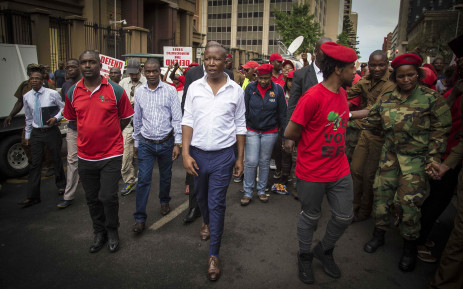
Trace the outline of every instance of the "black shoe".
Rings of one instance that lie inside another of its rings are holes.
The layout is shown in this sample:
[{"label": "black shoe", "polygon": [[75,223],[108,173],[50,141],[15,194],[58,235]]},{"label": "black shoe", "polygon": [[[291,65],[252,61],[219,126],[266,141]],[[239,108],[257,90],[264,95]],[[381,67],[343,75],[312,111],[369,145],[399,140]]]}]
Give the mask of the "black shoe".
[{"label": "black shoe", "polygon": [[116,230],[112,231],[108,231],[108,247],[110,252],[113,253],[117,252],[119,248],[119,238],[118,231]]},{"label": "black shoe", "polygon": [[301,254],[298,253],[298,261],[299,279],[304,283],[309,284],[313,284],[314,282],[314,277],[312,267],[313,254],[309,253],[305,253]]},{"label": "black shoe", "polygon": [[320,241],[313,249],[313,253],[314,257],[320,260],[323,266],[323,268],[326,274],[334,278],[339,278],[341,277],[341,273],[339,268],[335,262],[333,256],[333,252],[334,248],[332,248],[328,250],[324,250]]},{"label": "black shoe", "polygon": [[416,242],[415,240],[412,241],[404,239],[404,243],[403,250],[401,258],[399,262],[399,269],[405,272],[409,272],[414,270],[416,262],[417,255],[417,251]]},{"label": "black shoe", "polygon": [[104,246],[108,239],[107,236],[106,232],[102,233],[98,233],[94,235],[94,242],[92,246],[90,247],[89,252],[91,253],[95,253],[99,251]]},{"label": "black shoe", "polygon": [[198,217],[202,216],[201,215],[200,211],[198,207],[194,207],[196,208],[191,208],[187,214],[184,219],[184,223],[189,223],[195,221]]},{"label": "black shoe", "polygon": [[365,244],[364,249],[365,252],[369,253],[373,253],[380,247],[384,245],[385,241],[384,237],[385,235],[385,231],[375,227],[373,235],[373,238]]},{"label": "black shoe", "polygon": [[19,205],[23,207],[21,208],[26,208],[39,203],[41,202],[41,200],[36,198],[27,198],[17,203]]}]

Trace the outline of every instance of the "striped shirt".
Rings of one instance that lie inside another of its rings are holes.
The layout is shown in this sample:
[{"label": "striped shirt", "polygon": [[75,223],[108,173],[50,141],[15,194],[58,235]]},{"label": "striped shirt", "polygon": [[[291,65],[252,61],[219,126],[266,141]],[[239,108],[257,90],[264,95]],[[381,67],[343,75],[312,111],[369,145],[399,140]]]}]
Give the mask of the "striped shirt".
[{"label": "striped shirt", "polygon": [[[26,124],[25,131],[25,138],[30,139],[32,127],[37,128],[46,128],[50,127],[45,123],[43,124],[37,124],[34,120],[35,107],[36,97],[35,95],[36,91],[32,89],[23,96],[24,109],[25,113]],[[64,106],[64,104],[58,92],[52,89],[46,88],[42,86],[38,92],[40,101],[40,107],[58,106],[60,110],[54,117],[59,121],[63,118],[62,113]]]},{"label": "striped shirt", "polygon": [[134,130],[133,137],[135,141],[134,145],[138,148],[138,143],[141,138],[153,140],[161,140],[167,136],[173,128],[174,131],[175,143],[181,144],[182,138],[181,124],[182,116],[181,108],[176,89],[170,85],[163,83],[161,80],[158,85],[154,90],[150,89],[146,83],[135,91],[134,102],[134,107],[135,113],[133,119],[133,124]]}]

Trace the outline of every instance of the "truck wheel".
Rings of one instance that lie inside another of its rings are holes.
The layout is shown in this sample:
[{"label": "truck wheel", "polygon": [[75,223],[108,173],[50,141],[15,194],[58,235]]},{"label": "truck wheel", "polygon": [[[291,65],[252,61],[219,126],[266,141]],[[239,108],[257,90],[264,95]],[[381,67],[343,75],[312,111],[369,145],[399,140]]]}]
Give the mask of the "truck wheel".
[{"label": "truck wheel", "polygon": [[0,147],[0,170],[2,174],[9,178],[22,176],[27,174],[29,170],[29,161],[25,151],[21,144],[21,135],[11,135],[1,142]]}]

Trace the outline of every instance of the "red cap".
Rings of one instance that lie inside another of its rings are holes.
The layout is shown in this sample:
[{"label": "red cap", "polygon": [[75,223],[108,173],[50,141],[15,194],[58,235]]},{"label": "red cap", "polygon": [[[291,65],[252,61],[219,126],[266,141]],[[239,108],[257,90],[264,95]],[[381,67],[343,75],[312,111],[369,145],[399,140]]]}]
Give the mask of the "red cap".
[{"label": "red cap", "polygon": [[290,64],[295,71],[295,68],[294,63],[290,60],[289,59],[285,60],[282,64],[282,68],[283,67],[287,64]]},{"label": "red cap", "polygon": [[191,63],[188,67],[199,66],[199,64],[195,62]]},{"label": "red cap", "polygon": [[259,64],[255,61],[249,61],[245,64],[241,66],[246,69],[259,67]]},{"label": "red cap", "polygon": [[179,82],[182,83],[183,86],[185,82],[185,76],[184,75],[180,75],[178,78]]},{"label": "red cap", "polygon": [[437,81],[437,77],[431,69],[427,67],[420,67],[420,68],[424,73],[424,78],[420,81],[435,90],[435,85]]},{"label": "red cap", "polygon": [[288,76],[287,74],[287,78],[291,78],[292,80],[294,72],[295,71],[289,71]]},{"label": "red cap", "polygon": [[232,54],[229,53],[229,55],[228,53],[226,57],[229,58],[233,58]]},{"label": "red cap", "polygon": [[261,64],[256,70],[256,71],[258,75],[262,75],[272,73],[273,67],[273,65],[269,64]]},{"label": "red cap", "polygon": [[426,67],[432,70],[437,77],[437,72],[434,67],[433,65],[429,64],[424,64],[423,67]]},{"label": "red cap", "polygon": [[321,49],[324,54],[336,60],[347,63],[355,62],[357,59],[357,55],[355,51],[351,48],[332,42],[326,42],[321,45]]},{"label": "red cap", "polygon": [[269,62],[271,62],[275,60],[278,61],[284,61],[284,60],[280,54],[278,53],[273,53],[270,57]]},{"label": "red cap", "polygon": [[400,56],[395,57],[391,63],[391,67],[395,69],[395,68],[400,66],[403,65],[410,65],[421,66],[422,60],[418,55],[410,53],[405,53],[407,54],[398,55]]}]

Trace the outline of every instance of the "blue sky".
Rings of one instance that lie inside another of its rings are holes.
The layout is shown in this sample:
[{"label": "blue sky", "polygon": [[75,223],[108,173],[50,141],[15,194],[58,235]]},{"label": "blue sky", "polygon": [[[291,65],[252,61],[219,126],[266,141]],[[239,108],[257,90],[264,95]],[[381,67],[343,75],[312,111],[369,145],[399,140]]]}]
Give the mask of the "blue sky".
[{"label": "blue sky", "polygon": [[382,49],[383,40],[389,32],[393,32],[394,29],[398,22],[398,16],[399,12],[400,0],[353,0],[352,12],[358,12],[358,21],[357,34],[359,43],[358,47],[362,58],[359,60],[362,62],[368,61],[368,58],[371,52],[378,49]]}]

